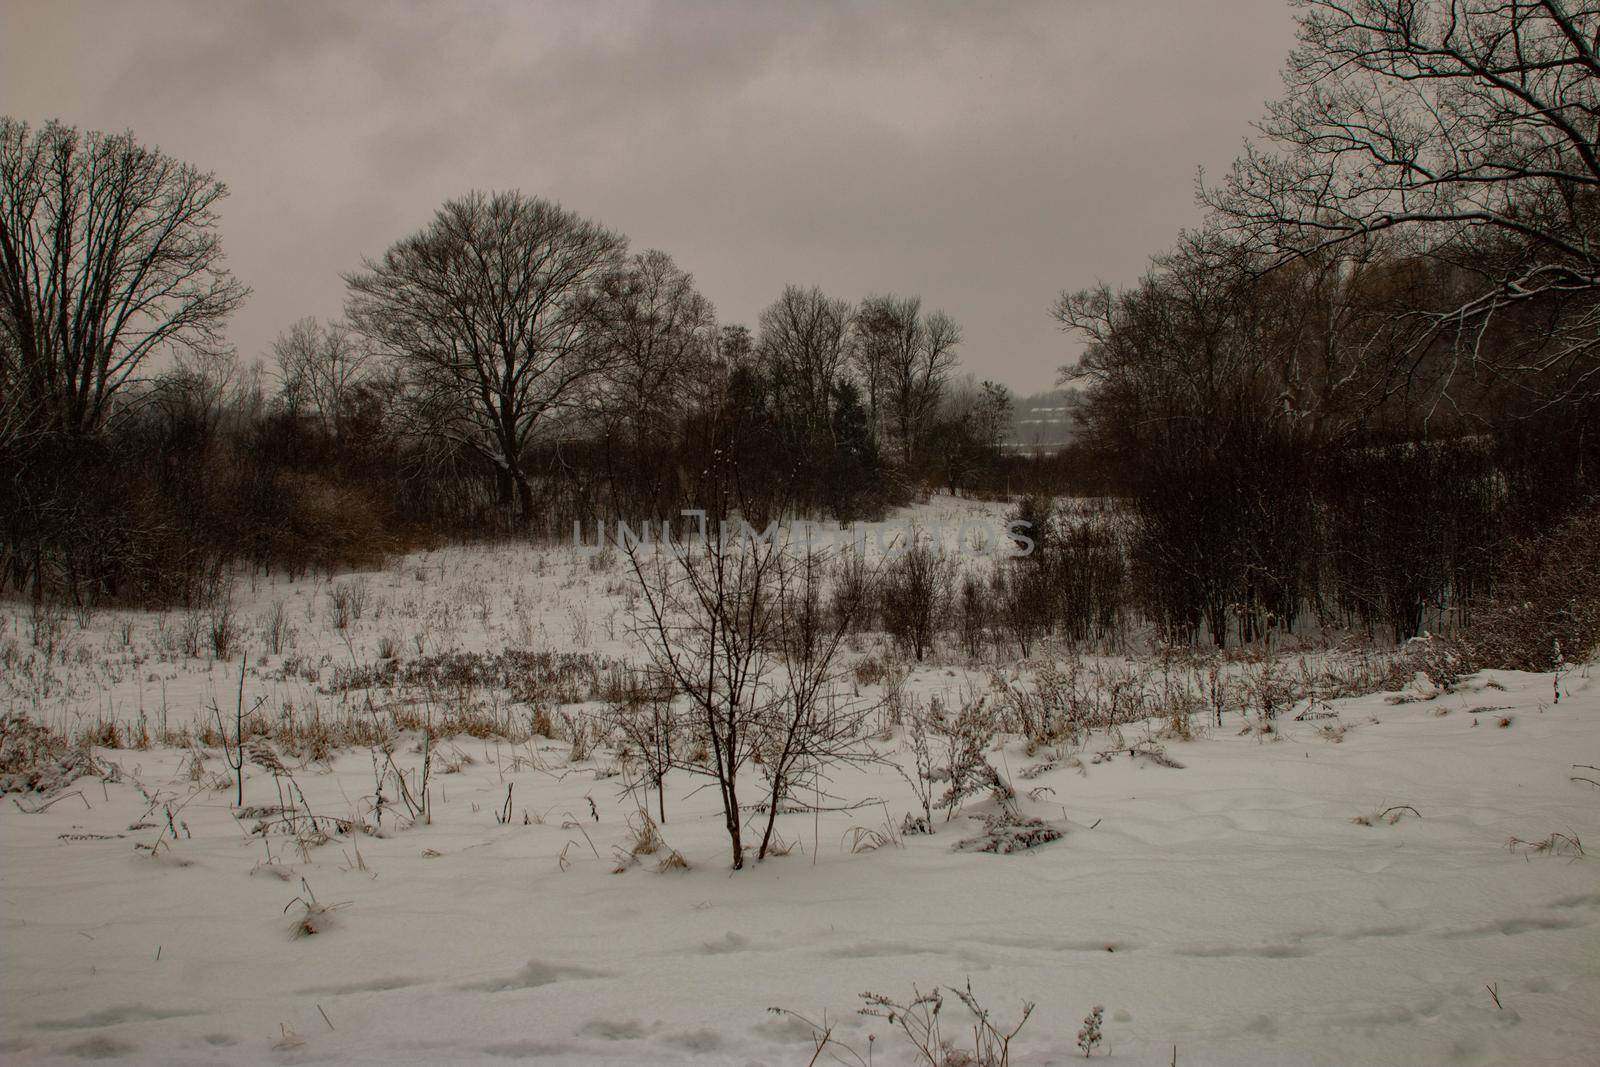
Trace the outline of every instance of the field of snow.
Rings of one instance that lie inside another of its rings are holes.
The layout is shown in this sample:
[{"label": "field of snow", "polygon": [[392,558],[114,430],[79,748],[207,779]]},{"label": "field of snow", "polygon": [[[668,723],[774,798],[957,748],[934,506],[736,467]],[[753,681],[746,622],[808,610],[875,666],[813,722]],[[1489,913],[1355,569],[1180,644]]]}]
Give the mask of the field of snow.
[{"label": "field of snow", "polygon": [[[1313,719],[1286,714],[1264,735],[1239,714],[1160,744],[1177,767],[1129,754],[1161,721],[1094,733],[1052,766],[1012,737],[988,757],[1016,784],[1023,810],[1065,831],[1059,840],[1009,856],[955,850],[993,801],[976,800],[929,836],[897,833],[914,791],[890,762],[835,774],[831,810],[779,816],[788,853],[731,873],[715,790],[683,774],[668,780],[664,849],[614,874],[640,820],[604,746],[574,761],[569,740],[449,738],[434,743],[431,824],[388,813],[377,833],[337,834],[321,845],[253,828],[289,787],[315,812],[370,826],[375,754],[363,746],[293,760],[281,776],[247,763],[241,815],[222,748],[162,744],[232,708],[245,651],[245,706],[304,723],[360,717],[371,692],[333,684],[379,658],[533,647],[591,657],[596,675],[641,653],[628,630],[629,581],[621,567],[571,551],[500,546],[419,553],[374,574],[237,586],[238,649],[226,663],[184,653],[185,616],[108,612],[59,622],[54,659],[39,662],[25,605],[6,614],[5,706],[66,730],[109,724],[120,747],[95,750],[115,780],[80,778],[47,806],[27,796],[0,810],[0,1057],[7,1062],[242,1063],[808,1063],[813,1030],[781,1007],[822,1024],[875,1064],[916,1062],[888,1020],[856,1014],[865,990],[903,999],[936,986],[970,987],[999,1023],[1010,1024],[1025,1000],[1037,1006],[1013,1045],[1012,1063],[1066,1063],[1081,1057],[1075,1036],[1092,1006],[1105,1006],[1104,1040],[1093,1057],[1129,1064],[1573,1064],[1593,1061],[1600,1043],[1600,879],[1581,843],[1600,841],[1600,791],[1574,765],[1600,764],[1600,690],[1585,667],[1563,676],[1486,673],[1455,689],[1337,699]],[[988,671],[951,655],[910,673],[909,699],[950,703],[988,684]],[[906,730],[885,726],[871,743],[908,769]],[[360,584],[361,615],[335,627],[333,592]],[[497,721],[527,714],[494,692],[468,698]],[[945,1035],[970,1042],[967,1015],[947,996]],[[412,734],[392,757],[409,771],[423,758]],[[596,707],[597,694],[574,682],[569,711]],[[962,506],[945,503],[923,517],[959,521]],[[293,629],[269,652],[273,617]],[[869,638],[852,656],[882,656],[886,646]],[[670,848],[688,869],[656,869]]]}]

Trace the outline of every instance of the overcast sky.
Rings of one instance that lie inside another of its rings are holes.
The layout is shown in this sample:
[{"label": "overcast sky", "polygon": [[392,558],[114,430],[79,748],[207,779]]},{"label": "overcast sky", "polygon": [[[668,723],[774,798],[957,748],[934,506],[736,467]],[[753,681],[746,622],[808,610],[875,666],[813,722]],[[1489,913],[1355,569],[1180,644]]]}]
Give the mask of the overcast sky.
[{"label": "overcast sky", "polygon": [[230,328],[242,356],[255,359],[294,318],[341,314],[344,273],[426,223],[440,202],[470,190],[521,187],[624,232],[635,249],[662,248],[691,272],[723,321],[748,323],[791,281],[852,299],[887,291],[918,294],[962,323],[964,367],[1025,392],[1046,388],[1077,345],[1057,331],[1048,311],[1060,289],[1134,281],[1148,257],[1201,217],[1193,199],[1196,168],[1223,169],[1272,95],[1294,29],[1285,0],[1056,0],[1038,3],[567,3],[561,4],[175,3],[0,0],[0,108],[19,119],[123,130],[220,176],[232,190],[223,207],[223,240],[233,270],[255,293]]}]

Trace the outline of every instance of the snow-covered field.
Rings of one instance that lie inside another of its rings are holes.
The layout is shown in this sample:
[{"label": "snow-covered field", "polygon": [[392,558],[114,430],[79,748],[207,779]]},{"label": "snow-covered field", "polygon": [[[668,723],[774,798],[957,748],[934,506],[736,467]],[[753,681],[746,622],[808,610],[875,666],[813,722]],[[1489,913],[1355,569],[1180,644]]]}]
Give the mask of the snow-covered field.
[{"label": "snow-covered field", "polygon": [[[117,779],[80,778],[38,814],[31,796],[0,811],[0,1051],[6,1062],[504,1062],[807,1064],[814,1052],[811,1028],[776,1005],[822,1023],[875,1064],[915,1062],[888,1020],[857,1015],[858,995],[967,984],[1003,1024],[1028,1000],[1038,1005],[1013,1046],[1012,1063],[1071,1062],[1085,1013],[1105,1006],[1104,1040],[1094,1056],[1128,1064],[1572,1064],[1594,1062],[1600,1043],[1600,877],[1571,842],[1600,841],[1600,788],[1572,778],[1600,760],[1600,690],[1585,667],[1566,675],[1481,674],[1456,690],[1340,699],[1305,720],[1290,709],[1265,736],[1241,713],[1161,744],[1178,768],[1127,752],[1162,721],[1093,734],[1048,769],[1014,737],[989,755],[1018,788],[1022,809],[1066,831],[1060,840],[1008,856],[954,850],[993,802],[976,800],[930,836],[895,832],[916,801],[908,781],[888,763],[837,773],[832,792],[858,806],[778,818],[789,853],[731,873],[715,790],[683,774],[669,779],[664,839],[689,868],[657,871],[657,854],[614,874],[640,822],[605,747],[573,762],[568,741],[453,738],[435,743],[430,825],[388,812],[380,834],[347,834],[305,847],[238,814],[223,748],[161,744],[161,734],[205,727],[214,700],[229,719],[246,651],[245,706],[308,723],[362,716],[370,692],[333,684],[391,651],[406,657],[523,646],[593,656],[596,671],[643,655],[628,630],[629,581],[621,567],[562,549],[491,547],[420,553],[370,575],[237,586],[238,651],[225,663],[183,653],[184,613],[62,618],[50,666],[34,655],[25,605],[7,612],[4,704],[64,730],[111,722],[123,747],[95,750]],[[290,775],[312,811],[370,825],[375,754],[353,746],[322,760],[285,756],[286,776],[246,763],[244,804],[272,807]],[[955,702],[988,684],[987,671],[948,655],[908,677],[908,700]],[[360,586],[361,617],[333,626],[333,591]],[[909,768],[906,730],[886,727],[872,743]],[[472,692],[489,716],[526,716],[500,693]],[[423,759],[412,735],[393,754],[409,772]],[[947,998],[946,1035],[965,1036],[966,1015]],[[572,712],[595,708],[594,693],[574,684]],[[268,652],[275,613],[295,631]],[[961,506],[945,502],[923,518],[960,520]],[[886,646],[870,639],[851,655],[882,657]]]}]

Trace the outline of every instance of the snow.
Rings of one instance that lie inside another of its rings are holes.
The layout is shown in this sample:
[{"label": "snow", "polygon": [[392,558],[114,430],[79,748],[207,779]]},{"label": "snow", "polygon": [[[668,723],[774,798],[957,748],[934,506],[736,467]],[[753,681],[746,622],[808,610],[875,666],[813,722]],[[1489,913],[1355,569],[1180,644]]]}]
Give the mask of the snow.
[{"label": "snow", "polygon": [[[1600,1031],[1600,889],[1593,858],[1507,847],[1558,833],[1600,843],[1600,789],[1572,778],[1574,764],[1600,763],[1600,690],[1585,667],[1561,678],[1557,704],[1550,675],[1487,673],[1452,691],[1398,704],[1381,694],[1332,702],[1336,720],[1283,720],[1265,737],[1235,714],[1189,741],[1162,740],[1177,769],[1125,753],[1161,723],[1091,736],[1079,759],[1025,780],[1018,772],[1040,760],[1014,738],[989,757],[1022,793],[1022,810],[1066,832],[1059,840],[1010,855],[956,850],[990,808],[978,802],[928,836],[893,832],[917,804],[906,781],[884,765],[839,772],[833,792],[864,806],[778,818],[791,852],[732,874],[714,789],[678,773],[669,781],[664,839],[691,867],[657,873],[653,859],[614,875],[636,806],[600,755],[570,764],[565,742],[538,738],[524,745],[460,737],[436,745],[432,824],[399,829],[392,811],[381,835],[341,835],[305,850],[235,814],[221,749],[209,748],[197,783],[187,748],[97,749],[121,779],[80,778],[38,815],[8,800],[0,814],[0,1049],[5,1062],[240,1063],[808,1063],[811,1031],[772,1005],[828,1022],[875,1063],[913,1063],[886,1020],[854,1014],[864,990],[896,996],[967,983],[1002,1024],[1038,1003],[1012,1050],[1015,1064],[1081,1059],[1075,1035],[1094,1004],[1106,1006],[1099,1060],[1197,1064],[1581,1063],[1592,1060]],[[531,625],[537,647],[575,649],[571,612],[590,620],[589,652],[623,659],[639,653],[612,617],[627,597],[622,571],[598,569],[572,551],[496,546],[439,551],[367,576],[374,604],[347,633],[326,624],[327,582],[243,585],[237,599],[245,619],[284,599],[301,632],[292,651],[265,657],[253,632],[246,696],[338,714],[340,698],[318,690],[335,665],[370,661],[383,635],[408,644],[425,627],[442,648],[502,648]],[[152,617],[108,612],[65,627],[81,650],[50,669],[8,667],[9,707],[64,726],[100,715],[152,723],[205,722],[210,699],[229,709],[240,666],[164,654]],[[289,762],[316,812],[361,821],[374,787],[372,754],[347,748],[326,764]],[[924,695],[986,684],[982,674],[944,663],[914,672],[907,690]],[[272,775],[246,767],[245,805],[277,803]],[[24,609],[13,609],[9,635],[26,652]],[[421,763],[413,736],[394,755],[408,769]],[[947,1034],[962,1035],[961,1010],[947,999]],[[877,743],[909,762],[902,731]],[[159,846],[170,802],[180,839]],[[893,842],[852,852],[868,830]],[[312,903],[318,933],[295,936]],[[497,821],[510,787],[513,818]]]}]

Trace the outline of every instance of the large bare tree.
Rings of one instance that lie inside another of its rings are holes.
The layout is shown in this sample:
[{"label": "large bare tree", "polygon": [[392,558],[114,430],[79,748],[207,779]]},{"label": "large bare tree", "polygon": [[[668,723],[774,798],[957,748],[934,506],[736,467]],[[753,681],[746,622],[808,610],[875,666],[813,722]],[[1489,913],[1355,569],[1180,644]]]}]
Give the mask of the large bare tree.
[{"label": "large bare tree", "polygon": [[784,411],[809,430],[828,428],[832,393],[846,367],[850,349],[853,310],[847,301],[829,298],[818,288],[805,289],[791,284],[759,317],[759,347]]},{"label": "large bare tree", "polygon": [[249,293],[223,266],[216,209],[227,189],[211,175],[135,142],[131,134],[83,133],[54,121],[34,130],[22,121],[0,117],[0,409],[0,425],[79,436],[94,434],[104,425],[119,395],[149,357],[162,350],[218,352],[225,347],[220,331],[225,318]]},{"label": "large bare tree", "polygon": [[[1600,6],[1556,0],[1305,0],[1297,46],[1285,71],[1286,90],[1260,126],[1264,141],[1251,146],[1209,198],[1228,227],[1273,263],[1382,239],[1396,255],[1441,257],[1468,283],[1427,309],[1435,328],[1419,345],[1451,344],[1461,364],[1445,370],[1462,380],[1479,371],[1530,388],[1546,403],[1600,394],[1600,366],[1596,359],[1600,309]],[[1485,323],[1510,307],[1533,304],[1551,317],[1545,329],[1521,332],[1516,345],[1495,343]]]},{"label": "large bare tree", "polygon": [[715,344],[715,315],[710,302],[696,290],[693,276],[679,268],[667,253],[655,249],[632,257],[602,283],[600,309],[604,343],[611,353],[610,399],[631,422],[644,428],[660,424],[671,412],[680,411],[686,400],[685,392],[701,360],[707,359]]},{"label": "large bare tree", "polygon": [[717,342],[713,305],[695,288],[693,276],[679,268],[667,253],[653,250],[634,256],[602,281],[598,304],[602,335],[610,366],[601,389],[595,393],[595,420],[603,429],[607,446],[609,480],[616,507],[654,510],[662,504],[662,496],[682,475],[675,449],[679,425],[702,390]]},{"label": "large bare tree", "polygon": [[914,350],[919,341],[919,323],[920,301],[916,298],[902,298],[890,296],[870,296],[862,302],[856,318],[856,344],[853,349],[852,360],[866,400],[869,427],[875,444],[881,443],[884,435],[884,417],[890,401],[892,382],[892,366],[905,361],[906,353]]},{"label": "large bare tree", "polygon": [[863,305],[858,324],[859,348],[873,355],[862,359],[863,364],[870,364],[880,379],[881,404],[896,427],[903,462],[911,464],[937,412],[956,361],[955,349],[962,339],[958,325],[942,311],[923,315],[920,298],[891,296],[871,297]]},{"label": "large bare tree", "polygon": [[626,239],[547,200],[514,192],[475,193],[444,204],[428,227],[392,246],[382,257],[347,277],[349,321],[406,367],[427,418],[427,430],[479,454],[495,468],[501,506],[528,520],[534,499],[522,457],[536,430],[550,417],[576,404],[582,389],[608,366],[607,348],[601,344],[595,295],[598,283],[621,263]]}]

